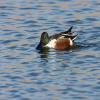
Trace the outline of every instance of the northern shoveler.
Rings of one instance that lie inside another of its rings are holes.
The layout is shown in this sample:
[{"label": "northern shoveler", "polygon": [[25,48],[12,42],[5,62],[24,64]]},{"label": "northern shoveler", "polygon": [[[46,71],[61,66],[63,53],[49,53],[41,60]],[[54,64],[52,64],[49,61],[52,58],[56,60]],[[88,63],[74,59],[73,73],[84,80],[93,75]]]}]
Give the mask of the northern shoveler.
[{"label": "northern shoveler", "polygon": [[73,42],[77,36],[78,35],[73,35],[73,32],[71,32],[72,28],[71,26],[67,31],[56,34],[55,35],[49,36],[47,32],[43,32],[41,35],[40,42],[37,47],[36,49],[51,48],[61,50],[67,49],[71,47],[72,47],[74,42]]}]

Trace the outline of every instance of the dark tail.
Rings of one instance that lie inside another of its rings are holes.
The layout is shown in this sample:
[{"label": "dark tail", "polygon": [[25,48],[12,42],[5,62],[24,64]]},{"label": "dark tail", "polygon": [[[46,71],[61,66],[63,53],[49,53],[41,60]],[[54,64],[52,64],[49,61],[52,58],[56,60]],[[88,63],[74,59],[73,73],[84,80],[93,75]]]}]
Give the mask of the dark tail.
[{"label": "dark tail", "polygon": [[66,31],[61,33],[71,35],[73,34],[72,30],[73,26],[72,26]]},{"label": "dark tail", "polygon": [[73,27],[72,25],[67,31],[69,33],[70,33]]}]

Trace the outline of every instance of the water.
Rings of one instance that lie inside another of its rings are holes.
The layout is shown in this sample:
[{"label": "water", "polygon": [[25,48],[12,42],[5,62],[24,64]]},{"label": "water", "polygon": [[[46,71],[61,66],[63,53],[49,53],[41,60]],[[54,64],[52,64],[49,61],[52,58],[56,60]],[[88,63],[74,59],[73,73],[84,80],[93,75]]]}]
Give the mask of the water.
[{"label": "water", "polygon": [[[98,0],[40,0],[0,0],[0,100],[100,100],[100,1]],[[49,51],[38,51],[35,49],[39,41],[40,36],[43,31],[47,31],[50,35],[67,30],[70,26],[74,26],[73,31],[79,34],[76,40],[77,44],[84,45],[82,48],[73,49],[68,51],[64,51],[54,50],[50,49]]]}]

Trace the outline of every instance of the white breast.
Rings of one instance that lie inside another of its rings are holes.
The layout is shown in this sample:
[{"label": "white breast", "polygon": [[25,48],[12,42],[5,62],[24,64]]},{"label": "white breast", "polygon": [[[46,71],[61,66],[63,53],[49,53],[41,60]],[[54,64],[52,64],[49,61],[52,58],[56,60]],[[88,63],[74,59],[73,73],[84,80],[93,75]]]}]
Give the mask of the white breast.
[{"label": "white breast", "polygon": [[58,40],[54,39],[52,40],[45,46],[51,48],[55,48],[56,42]]}]

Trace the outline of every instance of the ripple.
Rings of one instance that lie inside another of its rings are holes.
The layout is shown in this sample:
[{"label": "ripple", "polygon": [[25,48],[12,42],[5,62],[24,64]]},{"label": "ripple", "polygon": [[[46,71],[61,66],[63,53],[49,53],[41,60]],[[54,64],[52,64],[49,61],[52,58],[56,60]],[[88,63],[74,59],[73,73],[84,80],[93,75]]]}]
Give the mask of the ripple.
[{"label": "ripple", "polygon": [[[100,25],[99,0],[92,1],[86,0],[81,1],[79,0],[75,1],[71,0],[59,0],[55,1],[47,0],[42,1],[40,0],[1,0],[0,3],[0,43],[0,83],[0,96],[2,100],[14,100],[12,99],[21,100],[61,100],[81,100],[79,99],[86,100],[99,100],[100,96],[100,76],[99,72],[100,70],[100,33],[99,35]],[[43,31],[47,31],[51,35],[67,30],[70,26],[74,26],[73,30],[77,35],[78,33],[78,37],[75,41],[75,46],[69,50],[60,51],[51,49],[38,51],[35,48],[38,43],[40,39],[40,36]]]},{"label": "ripple", "polygon": [[8,43],[19,41],[17,40],[6,40],[1,42],[3,43],[1,44],[10,44]]}]

